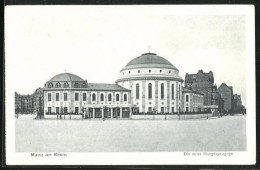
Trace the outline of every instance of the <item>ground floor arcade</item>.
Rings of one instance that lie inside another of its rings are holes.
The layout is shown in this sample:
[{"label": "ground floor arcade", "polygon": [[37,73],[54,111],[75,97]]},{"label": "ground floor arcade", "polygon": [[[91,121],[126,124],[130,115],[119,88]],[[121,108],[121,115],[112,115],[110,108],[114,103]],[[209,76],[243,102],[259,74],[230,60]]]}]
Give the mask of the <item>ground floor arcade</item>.
[{"label": "ground floor arcade", "polygon": [[60,116],[65,115],[63,116],[70,115],[82,115],[82,118],[86,119],[107,118],[112,118],[110,119],[117,118],[131,118],[131,115],[136,113],[137,111],[138,113],[138,108],[134,105],[129,104],[115,105],[96,105],[98,104],[93,105],[89,104],[91,105],[86,105],[81,108],[75,107],[76,112],[72,112],[72,113],[67,112],[67,109],[56,109],[56,112],[46,112],[45,115],[57,115],[57,117]]}]

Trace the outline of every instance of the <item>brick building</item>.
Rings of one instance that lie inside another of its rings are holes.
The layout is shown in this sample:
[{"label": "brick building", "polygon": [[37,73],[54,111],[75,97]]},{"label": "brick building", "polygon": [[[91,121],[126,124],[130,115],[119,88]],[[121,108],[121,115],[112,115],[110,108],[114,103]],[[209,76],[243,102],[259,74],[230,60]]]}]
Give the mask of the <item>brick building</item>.
[{"label": "brick building", "polygon": [[211,109],[214,113],[217,111],[219,103],[218,96],[218,92],[217,87],[214,83],[214,76],[212,71],[211,71],[208,73],[203,72],[203,70],[199,70],[196,74],[190,74],[186,73],[185,80],[185,86],[186,88],[203,94],[204,96],[203,100],[204,108],[207,109]]},{"label": "brick building", "polygon": [[224,109],[226,112],[230,112],[233,111],[233,90],[232,86],[229,86],[224,83],[222,83],[218,89],[218,93],[219,92],[221,97],[224,101]]}]

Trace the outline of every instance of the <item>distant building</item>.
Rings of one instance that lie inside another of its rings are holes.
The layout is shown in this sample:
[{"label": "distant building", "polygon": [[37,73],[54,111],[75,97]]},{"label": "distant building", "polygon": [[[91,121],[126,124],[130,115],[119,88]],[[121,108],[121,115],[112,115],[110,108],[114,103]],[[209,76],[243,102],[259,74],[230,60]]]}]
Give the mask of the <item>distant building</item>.
[{"label": "distant building", "polygon": [[33,104],[32,95],[24,95],[18,94],[16,91],[15,93],[15,112],[18,113],[24,113],[28,114],[29,113],[33,113]]},{"label": "distant building", "polygon": [[38,113],[39,111],[43,112],[44,98],[43,92],[43,88],[37,88],[33,94],[32,96],[33,100],[33,111],[34,113]]},{"label": "distant building", "polygon": [[234,104],[237,106],[241,106],[242,105],[241,96],[237,94],[234,94],[233,96],[234,100]]},{"label": "distant building", "polygon": [[233,102],[234,112],[238,112],[238,113],[242,111],[244,108],[243,104],[242,106],[241,96],[237,94],[234,94],[233,97]]},{"label": "distant building", "polygon": [[232,86],[228,86],[224,83],[222,83],[218,89],[219,92],[221,97],[224,101],[224,109],[226,112],[230,112],[233,111],[233,90]]},{"label": "distant building", "polygon": [[201,93],[188,89],[184,87],[182,88],[183,102],[183,111],[186,112],[199,112],[203,110],[203,100],[204,102],[203,97],[204,95]]},{"label": "distant building", "polygon": [[15,93],[15,113],[20,113],[21,111],[21,106],[22,104],[21,99],[21,95],[19,95],[16,91]]},{"label": "distant building", "polygon": [[217,93],[217,103],[219,112],[222,113],[224,112],[224,100],[221,98],[220,93]]},{"label": "distant building", "polygon": [[214,85],[214,76],[212,71],[211,71],[208,73],[204,73],[203,70],[199,70],[197,74],[190,74],[186,73],[185,80],[185,86],[186,88],[203,94],[204,96],[203,100],[204,99],[203,103],[205,111],[206,110],[211,109],[212,112],[216,113],[218,109],[218,92],[217,87],[218,86]]}]

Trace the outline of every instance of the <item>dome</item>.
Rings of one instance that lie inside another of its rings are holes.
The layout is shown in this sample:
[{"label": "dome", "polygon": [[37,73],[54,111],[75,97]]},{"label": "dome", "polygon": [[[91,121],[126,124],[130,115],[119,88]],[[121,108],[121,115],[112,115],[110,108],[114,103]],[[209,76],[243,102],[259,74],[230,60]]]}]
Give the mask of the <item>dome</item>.
[{"label": "dome", "polygon": [[164,68],[173,69],[178,71],[178,69],[174,66],[167,60],[165,58],[161,57],[154,53],[145,53],[140,56],[135,58],[128,63],[121,71],[130,69],[141,68]]},{"label": "dome", "polygon": [[51,79],[48,81],[56,82],[60,82],[65,81],[67,82],[71,81],[69,82],[74,81],[84,81],[83,79],[78,76],[71,73],[63,73],[59,74],[55,76]]}]

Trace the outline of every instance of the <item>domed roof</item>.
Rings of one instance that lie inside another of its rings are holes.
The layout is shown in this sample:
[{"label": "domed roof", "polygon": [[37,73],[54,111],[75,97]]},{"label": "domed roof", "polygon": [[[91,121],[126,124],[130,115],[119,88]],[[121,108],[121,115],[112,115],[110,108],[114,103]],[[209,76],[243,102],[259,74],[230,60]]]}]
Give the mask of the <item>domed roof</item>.
[{"label": "domed roof", "polygon": [[174,66],[167,60],[165,58],[161,57],[154,53],[145,53],[140,56],[135,58],[128,63],[121,71],[129,69],[140,68],[148,68],[152,67],[159,68],[166,68],[173,69],[178,71],[178,69]]},{"label": "domed roof", "polygon": [[71,73],[63,73],[59,74],[55,76],[51,79],[48,81],[57,81],[55,82],[60,81],[84,81],[83,79],[76,75]]}]

